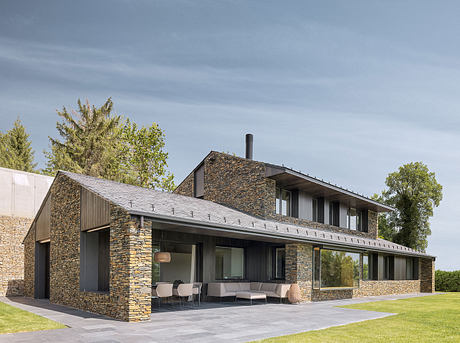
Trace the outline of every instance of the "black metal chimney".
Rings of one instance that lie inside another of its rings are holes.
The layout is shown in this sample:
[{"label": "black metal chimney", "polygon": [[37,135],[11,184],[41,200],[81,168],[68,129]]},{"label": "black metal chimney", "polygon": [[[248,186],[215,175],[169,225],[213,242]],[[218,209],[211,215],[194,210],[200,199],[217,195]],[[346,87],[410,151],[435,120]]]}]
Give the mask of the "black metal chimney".
[{"label": "black metal chimney", "polygon": [[252,160],[253,158],[253,135],[251,134],[246,134],[246,159],[248,159]]}]

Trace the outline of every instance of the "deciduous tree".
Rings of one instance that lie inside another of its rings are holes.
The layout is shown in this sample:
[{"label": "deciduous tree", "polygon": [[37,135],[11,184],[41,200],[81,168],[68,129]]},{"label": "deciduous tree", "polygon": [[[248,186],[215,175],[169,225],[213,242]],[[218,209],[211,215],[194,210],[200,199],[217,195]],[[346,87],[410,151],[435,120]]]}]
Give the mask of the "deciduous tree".
[{"label": "deciduous tree", "polygon": [[379,221],[379,228],[386,237],[396,243],[398,243],[420,251],[425,251],[428,243],[427,238],[431,233],[429,220],[433,215],[433,208],[439,206],[442,196],[442,187],[437,181],[435,177],[435,173],[429,171],[428,167],[421,162],[413,162],[401,166],[398,171],[389,174],[386,180],[387,189],[383,191],[380,199],[387,204],[394,207],[397,210],[392,214],[380,216]]}]

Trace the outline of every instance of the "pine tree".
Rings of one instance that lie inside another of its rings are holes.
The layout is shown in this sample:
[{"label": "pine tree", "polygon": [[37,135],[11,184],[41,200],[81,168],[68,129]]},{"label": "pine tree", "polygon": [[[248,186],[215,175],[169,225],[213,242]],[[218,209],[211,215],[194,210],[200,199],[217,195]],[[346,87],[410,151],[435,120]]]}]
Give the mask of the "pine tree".
[{"label": "pine tree", "polygon": [[14,123],[13,127],[5,134],[0,133],[0,167],[2,167],[30,172],[35,172],[36,164],[34,161],[34,152],[31,147],[31,143],[29,139],[29,135],[26,131],[19,118]]},{"label": "pine tree", "polygon": [[64,106],[62,111],[57,113],[63,120],[57,123],[57,129],[63,140],[62,142],[56,139],[49,137],[51,144],[51,151],[44,153],[48,159],[45,172],[49,174],[54,174],[59,170],[65,170],[100,177],[112,178],[114,165],[110,162],[116,161],[116,150],[121,131],[119,125],[122,117],[111,114],[113,104],[110,98],[99,108],[90,105],[87,100],[84,105],[78,99],[78,112],[73,111],[69,112]]},{"label": "pine tree", "polygon": [[163,132],[155,122],[149,127],[140,127],[121,116],[112,114],[113,103],[110,98],[99,108],[89,105],[88,100],[84,106],[78,99],[78,112],[73,111],[69,113],[65,107],[57,114],[64,119],[56,125],[62,141],[50,137],[51,150],[44,153],[48,159],[47,166],[44,172],[53,176],[59,169],[108,179],[144,187],[164,189],[170,191],[174,189],[173,175],[166,170],[168,154],[163,150],[165,145]]}]

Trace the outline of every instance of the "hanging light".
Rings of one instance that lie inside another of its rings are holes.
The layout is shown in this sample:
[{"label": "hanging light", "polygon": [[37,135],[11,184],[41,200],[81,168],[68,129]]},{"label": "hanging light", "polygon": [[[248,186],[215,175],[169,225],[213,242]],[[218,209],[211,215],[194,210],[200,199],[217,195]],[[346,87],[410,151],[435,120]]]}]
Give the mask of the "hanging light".
[{"label": "hanging light", "polygon": [[169,263],[171,260],[171,254],[168,252],[156,252],[154,255],[154,262],[159,263]]}]

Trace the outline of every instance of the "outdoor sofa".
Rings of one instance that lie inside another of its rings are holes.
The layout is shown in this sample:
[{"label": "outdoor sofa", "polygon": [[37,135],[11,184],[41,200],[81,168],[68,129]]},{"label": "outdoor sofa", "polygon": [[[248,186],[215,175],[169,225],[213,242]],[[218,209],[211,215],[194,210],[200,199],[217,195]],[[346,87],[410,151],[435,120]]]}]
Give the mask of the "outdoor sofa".
[{"label": "outdoor sofa", "polygon": [[264,293],[267,297],[276,298],[280,299],[280,303],[283,299],[288,297],[288,292],[291,284],[272,283],[264,282],[219,282],[217,283],[208,283],[207,294],[210,297],[236,297],[238,292],[245,292]]}]

